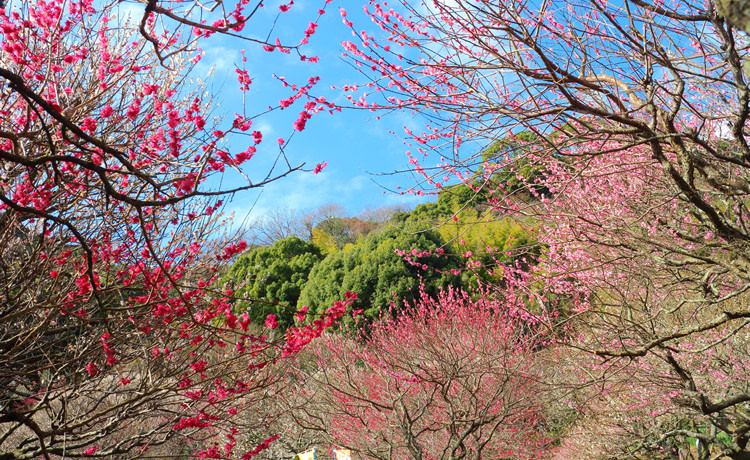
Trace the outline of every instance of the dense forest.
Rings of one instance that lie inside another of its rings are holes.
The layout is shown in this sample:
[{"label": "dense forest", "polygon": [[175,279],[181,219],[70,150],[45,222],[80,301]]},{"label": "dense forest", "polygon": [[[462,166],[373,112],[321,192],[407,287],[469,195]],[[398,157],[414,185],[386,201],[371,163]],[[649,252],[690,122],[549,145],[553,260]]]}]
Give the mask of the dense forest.
[{"label": "dense forest", "polygon": [[[445,187],[438,194],[436,202],[425,203],[408,212],[394,208],[367,210],[363,217],[345,217],[343,207],[330,204],[308,213],[283,213],[284,225],[279,224],[279,216],[268,216],[250,227],[258,242],[265,240],[267,245],[252,245],[234,263],[222,280],[224,288],[232,290],[236,298],[235,313],[248,313],[253,322],[262,323],[272,314],[282,330],[294,324],[294,315],[303,308],[312,317],[316,317],[348,291],[359,293],[350,310],[361,312],[360,321],[368,323],[399,310],[404,303],[411,303],[424,294],[434,297],[441,290],[451,288],[468,290],[497,282],[502,276],[494,274],[499,265],[535,263],[542,252],[540,244],[533,237],[535,223],[532,218],[519,221],[493,211],[479,185],[470,183]],[[509,172],[497,172],[498,179],[521,189],[515,173],[511,182]],[[267,238],[281,227],[287,230],[275,233],[279,239],[272,242]],[[533,200],[534,196],[526,190],[523,200]],[[343,322],[347,324],[354,320],[349,314]],[[380,220],[368,220],[368,213]]]}]

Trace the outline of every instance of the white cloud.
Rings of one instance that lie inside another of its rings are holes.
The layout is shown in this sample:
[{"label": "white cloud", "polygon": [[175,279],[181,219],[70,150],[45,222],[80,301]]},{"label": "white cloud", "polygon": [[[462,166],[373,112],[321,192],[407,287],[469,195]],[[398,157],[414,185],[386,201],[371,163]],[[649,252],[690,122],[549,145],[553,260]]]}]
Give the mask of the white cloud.
[{"label": "white cloud", "polygon": [[203,49],[203,57],[194,70],[194,74],[199,77],[204,77],[212,74],[216,75],[216,79],[222,82],[235,70],[235,64],[241,60],[239,50],[219,45],[214,45],[209,41]]},{"label": "white cloud", "polygon": [[267,120],[263,119],[254,122],[253,126],[253,130],[257,130],[263,133],[264,137],[269,139],[274,135],[274,131],[273,124]]}]

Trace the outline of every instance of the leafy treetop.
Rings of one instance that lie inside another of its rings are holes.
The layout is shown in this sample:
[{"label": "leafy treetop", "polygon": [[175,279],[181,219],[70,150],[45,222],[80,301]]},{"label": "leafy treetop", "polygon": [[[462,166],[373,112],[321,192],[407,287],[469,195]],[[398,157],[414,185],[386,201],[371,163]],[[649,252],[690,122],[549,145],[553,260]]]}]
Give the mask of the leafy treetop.
[{"label": "leafy treetop", "polygon": [[[361,312],[367,321],[375,320],[393,304],[397,306],[404,300],[412,300],[417,293],[420,285],[424,284],[426,293],[435,294],[441,288],[459,283],[459,264],[445,257],[439,257],[438,253],[443,243],[439,235],[433,231],[411,232],[388,225],[381,231],[368,235],[361,243],[328,256],[310,272],[309,281],[304,288],[298,303],[299,307],[308,306],[311,312],[318,312],[332,299],[347,291],[359,292],[359,297],[352,308]],[[407,263],[399,250],[414,254],[418,264]]]},{"label": "leafy treetop", "polygon": [[293,324],[293,317],[302,290],[308,281],[308,277],[313,267],[323,259],[322,253],[316,245],[292,236],[275,242],[273,246],[257,248],[238,258],[222,281],[234,291],[233,296],[238,299],[232,308],[236,315],[247,312],[252,321],[262,325],[270,314],[275,315],[280,327],[284,329]]}]

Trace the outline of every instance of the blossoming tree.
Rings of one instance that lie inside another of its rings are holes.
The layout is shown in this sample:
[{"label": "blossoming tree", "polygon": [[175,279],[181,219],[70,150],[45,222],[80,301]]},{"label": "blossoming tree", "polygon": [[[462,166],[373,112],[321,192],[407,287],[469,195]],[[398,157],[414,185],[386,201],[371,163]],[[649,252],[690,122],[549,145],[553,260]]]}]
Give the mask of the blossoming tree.
[{"label": "blossoming tree", "polygon": [[[471,181],[478,192],[487,194],[497,210],[535,215],[543,228],[539,238],[549,249],[534,273],[549,296],[568,296],[572,306],[567,317],[570,346],[589,353],[578,381],[604,379],[619,393],[636,391],[663,406],[658,411],[641,398],[637,423],[648,428],[636,447],[654,453],[694,438],[735,459],[747,455],[750,428],[746,406],[750,400],[747,367],[736,347],[746,347],[750,274],[748,217],[750,157],[747,135],[750,101],[748,89],[747,35],[726,22],[711,2],[626,0],[618,3],[595,0],[526,2],[442,1],[389,5],[372,0],[365,9],[377,32],[357,30],[345,10],[342,19],[356,31],[356,40],[345,44],[349,57],[371,78],[367,88],[345,87],[355,105],[369,109],[398,108],[419,112],[429,121],[422,132],[405,131],[413,143],[412,161],[423,182],[437,188],[451,180]],[[532,165],[537,172],[532,178],[515,169],[518,180],[527,182],[533,199],[521,196],[498,181],[497,170],[512,171],[519,155],[525,169]],[[490,160],[479,153],[501,139],[516,149],[503,149]],[[609,411],[632,409],[639,394],[631,393],[627,403],[608,405]],[[438,154],[437,171],[424,165],[431,154]],[[648,382],[647,390],[632,388],[637,381]],[[625,433],[633,427],[618,426],[611,434]],[[613,400],[603,391],[598,395],[610,404]],[[661,416],[675,418],[668,428]],[[626,375],[630,378],[609,380],[612,375]]]},{"label": "blossoming tree", "polygon": [[[219,265],[244,249],[245,244],[220,238],[220,209],[227,194],[264,185],[302,168],[282,160],[289,167],[257,173],[247,168],[264,133],[253,129],[250,111],[225,121],[210,114],[211,99],[202,87],[190,83],[189,72],[200,56],[194,49],[216,32],[239,37],[270,52],[297,53],[303,61],[316,61],[301,54],[301,48],[315,31],[315,21],[300,36],[300,42],[286,46],[274,39],[260,40],[246,33],[261,3],[241,1],[230,11],[221,3],[150,1],[132,4],[83,0],[37,0],[30,2],[5,2],[0,12],[0,392],[0,458],[141,456],[176,437],[180,439],[160,454],[200,453],[205,457],[238,456],[249,459],[273,440],[245,441],[256,420],[246,414],[265,397],[276,376],[270,365],[296,352],[344,312],[343,304],[333,307],[317,324],[274,338],[258,324],[253,330],[246,315],[233,315],[228,302],[233,293],[213,287]],[[333,107],[306,94],[317,80],[311,77],[273,107],[305,106],[287,129],[301,131],[314,112]],[[214,177],[227,171],[244,174],[245,182],[232,189],[221,189]],[[252,82],[241,63],[236,72],[238,91],[247,91]],[[137,13],[131,23],[115,14],[126,6]],[[280,8],[279,16],[294,5],[292,0]],[[284,156],[284,141],[273,147]]]},{"label": "blossoming tree", "polygon": [[305,369],[303,398],[307,401],[296,409],[297,422],[305,429],[324,433],[332,444],[348,448],[365,458],[382,459],[402,458],[431,459],[532,458],[543,455],[550,439],[545,432],[546,421],[542,408],[544,401],[539,387],[540,368],[534,352],[547,340],[544,325],[547,318],[528,315],[520,297],[513,300],[472,299],[468,294],[450,289],[441,293],[434,299],[425,294],[413,305],[405,307],[397,317],[374,324],[365,341],[340,334],[330,334],[312,348],[317,365]]}]

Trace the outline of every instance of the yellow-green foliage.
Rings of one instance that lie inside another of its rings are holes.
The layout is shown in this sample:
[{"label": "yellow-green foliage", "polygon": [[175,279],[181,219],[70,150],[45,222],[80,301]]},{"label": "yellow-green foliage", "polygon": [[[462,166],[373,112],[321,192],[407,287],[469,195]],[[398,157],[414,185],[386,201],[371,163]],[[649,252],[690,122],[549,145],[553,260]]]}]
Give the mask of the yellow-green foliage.
[{"label": "yellow-green foliage", "polygon": [[494,254],[503,260],[511,259],[520,256],[519,252],[532,249],[529,245],[534,242],[530,239],[529,231],[516,221],[507,217],[501,218],[495,217],[489,211],[482,214],[473,209],[466,209],[457,214],[458,221],[450,220],[437,229],[442,238],[447,241],[452,252],[462,254],[470,250],[475,256],[484,258],[490,254]]},{"label": "yellow-green foliage", "polygon": [[[460,279],[450,271],[461,267],[453,258],[435,256],[435,250],[443,245],[443,241],[437,233],[430,231],[418,232],[401,229],[389,225],[360,239],[358,243],[331,254],[313,268],[299,298],[298,307],[309,306],[309,318],[314,318],[323,313],[337,301],[343,299],[346,291],[357,292],[359,296],[351,308],[361,310],[366,322],[377,320],[393,301],[395,308],[400,308],[404,300],[411,301],[417,298],[422,290],[430,295],[436,295],[440,288],[460,285]],[[396,250],[406,251],[431,252],[432,256],[418,258],[419,262],[428,265],[430,269],[425,270],[407,262]],[[341,320],[346,324],[352,321],[350,316]]]},{"label": "yellow-green foliage", "polygon": [[355,217],[344,217],[342,218],[329,218],[317,224],[312,231],[312,238],[311,242],[320,248],[324,254],[332,254],[344,248],[353,246],[359,239],[376,229],[379,225],[375,223],[366,221]]},{"label": "yellow-green foliage", "polygon": [[326,255],[334,253],[339,250],[337,246],[336,240],[333,236],[328,233],[317,227],[312,229],[312,237],[311,241],[314,245],[320,249],[322,253]]}]

